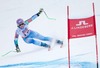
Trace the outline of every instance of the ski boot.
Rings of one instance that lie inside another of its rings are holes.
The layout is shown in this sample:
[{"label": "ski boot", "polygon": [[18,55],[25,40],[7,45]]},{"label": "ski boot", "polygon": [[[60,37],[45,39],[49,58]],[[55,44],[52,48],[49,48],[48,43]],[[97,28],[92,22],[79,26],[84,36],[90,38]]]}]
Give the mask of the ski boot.
[{"label": "ski boot", "polygon": [[41,41],[41,46],[48,48],[48,52],[49,51],[51,50],[51,46],[45,43],[42,43]]},{"label": "ski boot", "polygon": [[56,40],[56,43],[61,45],[60,48],[64,47],[63,46],[63,41],[59,40]]}]

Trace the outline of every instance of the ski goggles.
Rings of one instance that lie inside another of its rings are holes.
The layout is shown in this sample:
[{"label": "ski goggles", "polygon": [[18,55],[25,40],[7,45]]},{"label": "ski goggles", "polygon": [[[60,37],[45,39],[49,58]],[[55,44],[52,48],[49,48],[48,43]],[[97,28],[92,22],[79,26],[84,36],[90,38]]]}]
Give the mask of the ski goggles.
[{"label": "ski goggles", "polygon": [[19,24],[18,27],[20,27],[22,25],[26,25],[23,23]]}]

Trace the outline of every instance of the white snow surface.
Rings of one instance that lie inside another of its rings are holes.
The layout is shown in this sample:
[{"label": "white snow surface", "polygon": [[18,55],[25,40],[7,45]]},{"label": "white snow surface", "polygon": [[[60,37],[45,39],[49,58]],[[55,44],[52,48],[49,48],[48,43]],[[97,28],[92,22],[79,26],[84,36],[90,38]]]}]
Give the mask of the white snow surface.
[{"label": "white snow surface", "polygon": [[[57,63],[59,64],[55,66],[55,68],[68,68],[68,43],[67,34],[68,36],[67,29],[67,6],[69,6],[70,14],[70,18],[83,18],[91,16],[93,14],[92,7],[92,3],[94,3],[95,7],[96,20],[96,24],[98,45],[98,55],[100,51],[100,22],[100,7],[99,0],[0,0],[0,40],[0,66],[10,65],[23,63],[27,63],[34,62],[32,63],[39,62],[49,62],[49,65],[51,65],[52,66],[43,65],[39,65],[42,67],[33,67],[29,65],[29,66],[24,65],[20,66],[15,65],[14,67],[12,65],[12,68],[50,68],[54,68],[54,67],[50,62],[50,61],[53,62],[57,60],[58,61],[53,64],[57,64]],[[20,36],[18,41],[21,51],[20,53],[12,52],[6,55],[5,54],[10,51],[14,51],[15,49],[14,40],[14,36],[16,28],[17,28],[16,21],[18,18],[22,18],[25,20],[29,18],[33,15],[38,12],[40,8],[43,8],[47,14],[49,18],[54,18],[57,20],[51,20],[46,17],[44,13],[43,13],[36,19],[29,24],[29,29],[36,31],[45,36],[49,36],[57,39],[61,39],[64,40],[64,44],[63,48],[59,48],[59,45],[55,45],[55,47],[53,47],[51,51],[48,51],[48,49],[31,44],[26,44]],[[89,62],[94,63],[96,62],[95,41],[95,36],[91,36],[91,37],[80,38],[76,39],[71,39],[70,42],[70,53],[72,64],[71,62],[71,68],[88,68],[90,67],[85,67],[80,64],[82,63],[77,63],[76,65],[76,62]],[[75,63],[74,65],[73,63],[74,61]],[[99,60],[100,62],[100,59],[98,59]],[[65,63],[60,63],[63,62]],[[2,66],[1,68],[3,68]],[[95,66],[94,68],[96,68]]]}]

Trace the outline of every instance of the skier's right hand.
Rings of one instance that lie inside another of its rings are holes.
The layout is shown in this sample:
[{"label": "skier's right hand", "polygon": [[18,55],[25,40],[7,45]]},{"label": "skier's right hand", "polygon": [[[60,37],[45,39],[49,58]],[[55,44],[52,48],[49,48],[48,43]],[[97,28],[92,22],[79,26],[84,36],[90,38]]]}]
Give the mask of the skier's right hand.
[{"label": "skier's right hand", "polygon": [[43,12],[43,8],[40,8],[39,12]]},{"label": "skier's right hand", "polygon": [[20,52],[22,51],[18,48],[16,48],[16,50],[17,53]]}]

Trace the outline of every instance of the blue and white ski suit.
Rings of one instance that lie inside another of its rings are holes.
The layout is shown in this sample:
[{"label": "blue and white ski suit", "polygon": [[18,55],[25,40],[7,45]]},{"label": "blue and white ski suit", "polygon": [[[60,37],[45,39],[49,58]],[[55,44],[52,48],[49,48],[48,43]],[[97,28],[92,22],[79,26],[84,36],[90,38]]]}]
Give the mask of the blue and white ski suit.
[{"label": "blue and white ski suit", "polygon": [[14,43],[17,47],[18,45],[18,39],[19,35],[22,37],[25,42],[29,44],[30,43],[41,46],[48,47],[48,46],[42,44],[45,44],[41,42],[34,39],[34,38],[45,41],[51,41],[52,39],[53,38],[43,36],[37,32],[33,31],[29,29],[28,28],[28,24],[38,17],[39,15],[36,14],[34,15],[30,18],[28,20],[24,21],[24,28],[20,28],[18,27],[15,33]]}]

